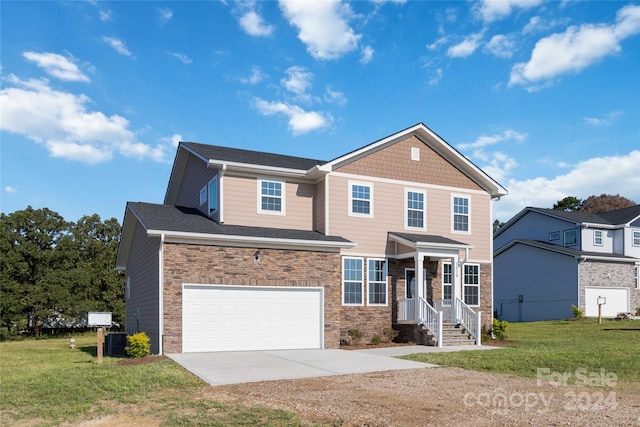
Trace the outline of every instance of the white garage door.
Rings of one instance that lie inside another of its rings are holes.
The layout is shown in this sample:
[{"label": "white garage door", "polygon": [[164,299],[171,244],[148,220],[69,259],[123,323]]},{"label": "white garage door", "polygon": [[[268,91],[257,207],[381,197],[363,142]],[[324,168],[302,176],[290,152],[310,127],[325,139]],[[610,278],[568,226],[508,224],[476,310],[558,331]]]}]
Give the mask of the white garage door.
[{"label": "white garage door", "polygon": [[319,288],[266,287],[185,285],[183,289],[183,352],[233,351],[322,348],[323,334],[323,290]]},{"label": "white garage door", "polygon": [[602,317],[614,317],[621,312],[629,312],[630,299],[629,298],[630,293],[629,288],[611,288],[587,287],[585,290],[585,316],[590,317],[598,317],[598,297],[602,297],[606,298],[606,303],[602,305]]}]

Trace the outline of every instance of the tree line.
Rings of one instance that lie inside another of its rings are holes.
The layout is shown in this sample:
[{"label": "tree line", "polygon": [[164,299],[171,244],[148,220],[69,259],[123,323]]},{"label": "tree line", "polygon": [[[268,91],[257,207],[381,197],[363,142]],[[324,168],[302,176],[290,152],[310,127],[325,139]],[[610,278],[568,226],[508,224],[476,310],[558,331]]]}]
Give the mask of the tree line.
[{"label": "tree line", "polygon": [[84,216],[76,222],[68,222],[59,214],[46,208],[34,209],[30,206],[25,209],[8,214],[0,213],[0,338],[26,332],[39,336],[44,328],[68,328],[86,325],[87,311],[112,312],[113,322],[124,324],[124,274],[115,270],[121,227],[115,218],[102,221],[98,214]]}]

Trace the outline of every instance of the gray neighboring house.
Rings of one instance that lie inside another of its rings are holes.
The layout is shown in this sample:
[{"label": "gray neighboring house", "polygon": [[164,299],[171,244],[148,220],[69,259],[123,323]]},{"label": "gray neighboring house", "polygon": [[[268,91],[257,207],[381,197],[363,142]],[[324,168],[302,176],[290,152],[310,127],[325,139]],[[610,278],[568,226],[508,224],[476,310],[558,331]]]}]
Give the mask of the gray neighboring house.
[{"label": "gray neighboring house", "polygon": [[596,214],[590,214],[529,207],[522,210],[494,234],[494,308],[496,317],[510,322],[552,320],[573,317],[571,306],[575,305],[584,310],[585,317],[598,317],[598,297],[603,298],[602,317],[614,317],[620,312],[636,312],[640,306],[640,204],[632,207]]}]

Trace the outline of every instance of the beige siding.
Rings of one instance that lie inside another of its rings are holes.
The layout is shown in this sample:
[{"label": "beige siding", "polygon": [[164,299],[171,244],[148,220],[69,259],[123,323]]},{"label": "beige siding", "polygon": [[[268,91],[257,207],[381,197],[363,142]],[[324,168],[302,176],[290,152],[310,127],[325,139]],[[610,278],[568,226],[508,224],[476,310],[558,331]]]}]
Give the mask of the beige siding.
[{"label": "beige siding", "polygon": [[314,225],[313,229],[319,232],[324,233],[325,229],[325,182],[321,181],[315,185],[315,191],[314,210],[313,217]]},{"label": "beige siding", "polygon": [[129,285],[128,297],[126,297],[126,330],[128,334],[144,331],[151,340],[151,351],[156,355],[159,351],[159,341],[160,337],[159,320],[159,238],[149,238],[141,226],[137,223],[131,251],[131,257],[128,263],[126,274]]},{"label": "beige siding", "polygon": [[224,224],[307,230],[313,230],[313,216],[315,185],[310,183],[286,182],[285,189],[285,215],[258,213],[258,185],[256,177],[249,177],[235,176],[227,174],[224,178]]},{"label": "beige siding", "polygon": [[201,207],[199,198],[200,190],[207,185],[217,172],[217,170],[208,168],[205,162],[192,156],[189,156],[184,176],[182,180],[182,184],[177,197],[175,205],[195,208],[199,209],[206,214],[208,209],[206,204]]}]

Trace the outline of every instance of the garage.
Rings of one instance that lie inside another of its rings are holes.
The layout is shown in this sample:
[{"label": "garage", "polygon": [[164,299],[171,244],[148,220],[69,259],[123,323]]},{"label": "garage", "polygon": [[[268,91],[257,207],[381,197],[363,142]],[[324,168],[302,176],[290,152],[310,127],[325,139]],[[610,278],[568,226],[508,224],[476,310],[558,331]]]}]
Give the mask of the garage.
[{"label": "garage", "polygon": [[612,318],[621,312],[629,312],[630,300],[630,292],[629,288],[617,288],[595,287],[585,287],[585,316],[590,317],[598,317],[598,297],[605,297],[605,304],[602,305],[602,316]]},{"label": "garage", "polygon": [[183,305],[182,325],[183,329],[182,352],[192,352],[297,349],[317,349],[323,347],[323,288],[226,286],[184,284],[182,297]]}]

